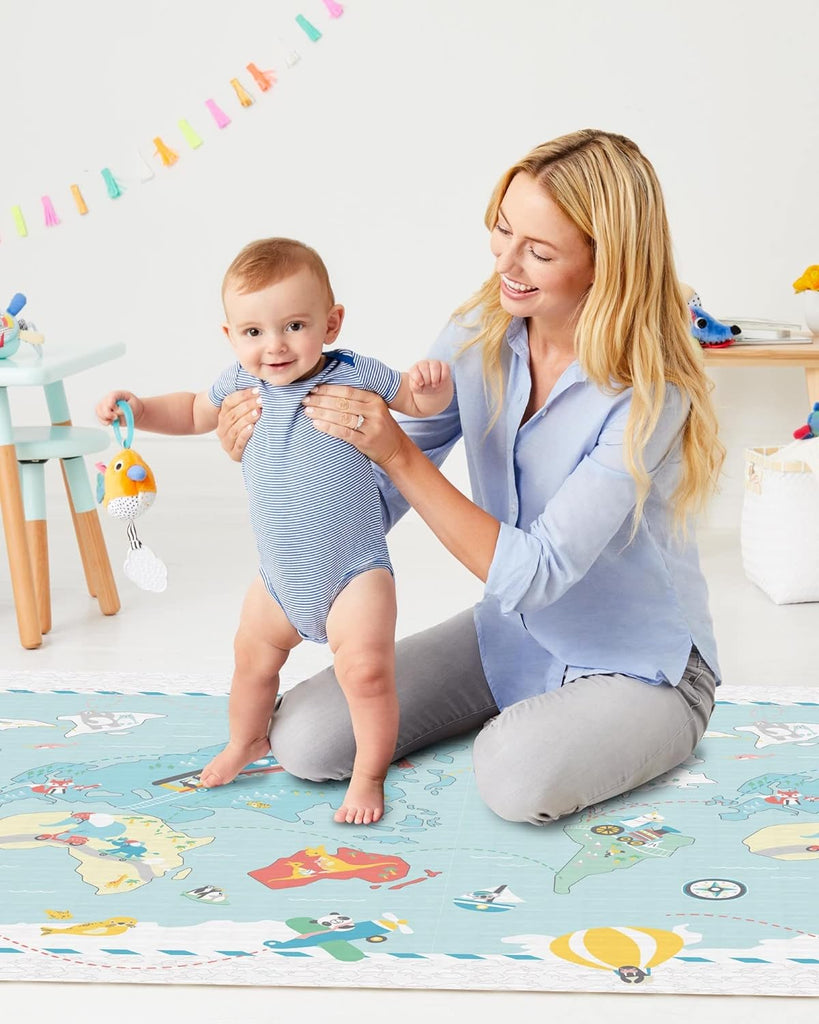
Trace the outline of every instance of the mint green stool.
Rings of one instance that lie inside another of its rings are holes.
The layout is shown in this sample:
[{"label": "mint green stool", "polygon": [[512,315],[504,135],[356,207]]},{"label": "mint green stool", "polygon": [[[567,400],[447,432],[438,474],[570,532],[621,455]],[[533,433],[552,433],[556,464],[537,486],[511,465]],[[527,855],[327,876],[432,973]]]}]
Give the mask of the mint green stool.
[{"label": "mint green stool", "polygon": [[[85,532],[77,526],[90,514],[97,518],[96,506],[83,457],[103,450],[109,446],[110,435],[101,429],[77,427],[68,425],[15,428],[13,432],[14,445],[19,468],[28,546],[31,559],[40,628],[43,635],[51,629],[51,610],[44,467],[49,458],[61,461],[85,573],[91,595],[97,597],[95,581],[104,567],[111,573],[106,548],[85,543]],[[89,562],[104,560],[104,566]],[[105,614],[113,613],[103,608]]]}]

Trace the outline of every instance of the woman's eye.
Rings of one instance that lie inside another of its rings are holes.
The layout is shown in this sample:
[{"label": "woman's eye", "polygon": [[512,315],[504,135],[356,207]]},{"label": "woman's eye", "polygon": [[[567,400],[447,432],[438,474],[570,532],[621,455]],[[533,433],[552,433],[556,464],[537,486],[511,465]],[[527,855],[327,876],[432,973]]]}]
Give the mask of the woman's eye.
[{"label": "woman's eye", "polygon": [[496,228],[502,235],[507,236],[511,236],[511,230],[502,226],[500,223],[496,223]]},{"label": "woman's eye", "polygon": [[541,262],[550,262],[550,258],[545,256],[540,255],[534,250],[530,248],[529,251],[532,256],[537,260]]}]

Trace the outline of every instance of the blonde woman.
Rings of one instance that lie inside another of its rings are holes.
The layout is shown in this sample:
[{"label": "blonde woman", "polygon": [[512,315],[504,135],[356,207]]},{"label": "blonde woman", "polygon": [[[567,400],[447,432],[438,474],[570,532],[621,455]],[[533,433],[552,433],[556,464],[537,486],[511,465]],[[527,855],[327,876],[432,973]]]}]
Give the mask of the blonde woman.
[{"label": "blonde woman", "polygon": [[[426,420],[396,422],[379,396],[349,388],[321,385],[304,402],[315,428],[351,442],[380,467],[380,486],[388,526],[411,505],[449,551],[486,585],[479,605],[398,644],[396,671],[401,714],[396,759],[432,742],[480,727],[473,749],[476,784],[487,805],[504,819],[544,824],[635,787],[682,763],[700,740],[712,710],[719,670],[705,584],[688,524],[716,484],[723,455],[709,391],[675,271],[663,199],[653,168],[634,143],[618,135],[585,129],[537,147],[501,178],[485,215],[495,262],[493,274],[475,296],[456,311],[431,353],[452,366],[456,395],[446,412]],[[343,697],[329,668],[284,694],[269,735],[273,752],[288,772],[311,780],[344,779],[351,771],[356,745]],[[238,393],[227,401],[219,430],[223,446],[238,459],[252,424],[252,400]],[[460,437],[465,442],[473,499],[456,489],[437,468]]]}]

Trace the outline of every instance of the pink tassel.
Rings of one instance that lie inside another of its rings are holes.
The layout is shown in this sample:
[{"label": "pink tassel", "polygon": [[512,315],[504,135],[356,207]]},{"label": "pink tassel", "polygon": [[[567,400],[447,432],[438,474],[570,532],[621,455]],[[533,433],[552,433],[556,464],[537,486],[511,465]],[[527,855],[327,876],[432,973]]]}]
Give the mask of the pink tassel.
[{"label": "pink tassel", "polygon": [[213,99],[209,99],[204,103],[212,115],[219,128],[224,128],[231,123],[231,119],[228,116],[216,103]]},{"label": "pink tassel", "polygon": [[246,66],[248,71],[252,76],[261,91],[267,91],[276,83],[277,79],[275,72],[271,70],[265,71],[260,70],[255,63],[250,63]]},{"label": "pink tassel", "polygon": [[336,18],[341,16],[344,12],[344,8],[333,0],[323,0],[324,3],[331,17]]},{"label": "pink tassel", "polygon": [[41,201],[43,206],[46,226],[55,226],[61,224],[55,210],[51,199],[47,196],[43,196]]}]

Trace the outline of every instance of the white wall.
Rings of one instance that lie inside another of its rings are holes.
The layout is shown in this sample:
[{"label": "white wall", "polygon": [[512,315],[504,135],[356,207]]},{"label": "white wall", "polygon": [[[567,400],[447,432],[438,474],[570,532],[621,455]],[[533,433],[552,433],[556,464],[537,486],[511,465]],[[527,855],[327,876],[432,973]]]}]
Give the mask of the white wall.
[{"label": "white wall", "polygon": [[[819,6],[814,0],[670,0],[561,0],[348,0],[343,17],[331,21],[322,2],[143,0],[130,6],[103,0],[2,0],[0,80],[4,158],[0,172],[0,299],[20,289],[30,297],[27,312],[47,334],[49,346],[92,335],[125,341],[127,357],[68,382],[75,422],[91,422],[95,397],[113,385],[145,391],[204,388],[228,357],[220,331],[219,283],[226,264],[247,240],[271,233],[298,236],[322,251],[348,315],[342,341],[403,366],[420,356],[452,308],[478,285],[491,267],[482,215],[490,190],[502,170],[538,142],[578,127],[600,127],[633,136],[655,164],[665,188],[681,277],[696,287],[708,308],[738,315],[801,319],[791,283],[807,264],[819,262],[819,119],[817,115]],[[737,523],[743,446],[786,442],[809,410],[800,370],[745,370],[720,373],[716,397],[730,453],[725,488],[712,507],[712,523]],[[279,85],[261,95],[244,69],[249,61],[279,70]],[[179,163],[166,169],[151,155],[156,134],[179,151]],[[195,152],[187,148],[175,125],[181,116],[192,122],[206,142]],[[20,419],[40,419],[40,398],[29,393],[13,398]],[[127,188],[115,202],[106,198],[99,171],[107,165]],[[259,102],[243,111],[228,83],[238,75]],[[203,106],[213,96],[234,120],[220,132]],[[63,223],[44,227],[39,196],[50,194]],[[301,11],[325,34],[312,44],[292,20]],[[91,212],[79,217],[67,190],[76,181],[82,187]],[[19,203],[27,217],[30,237],[18,238],[9,209]],[[142,155],[156,170],[153,180],[141,183]],[[293,45],[303,57],[289,70],[283,57]]]}]

